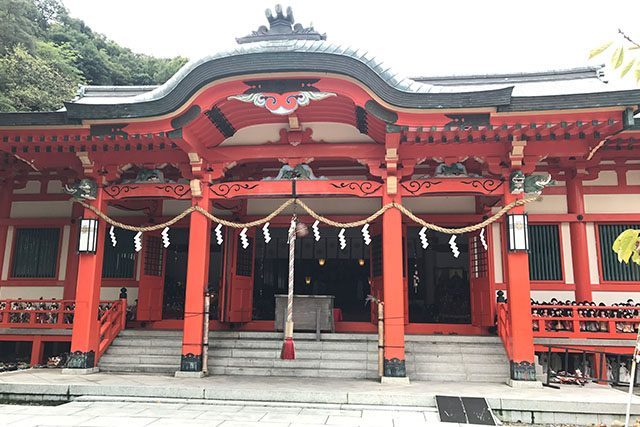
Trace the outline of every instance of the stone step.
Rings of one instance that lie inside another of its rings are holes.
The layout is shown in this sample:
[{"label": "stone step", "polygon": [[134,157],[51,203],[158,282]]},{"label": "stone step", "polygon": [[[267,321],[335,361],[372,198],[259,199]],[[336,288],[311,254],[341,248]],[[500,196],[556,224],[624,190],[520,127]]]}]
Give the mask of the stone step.
[{"label": "stone step", "polygon": [[452,363],[463,363],[467,364],[480,363],[507,363],[507,359],[505,355],[497,354],[467,354],[445,353],[428,353],[424,354],[416,353],[407,353],[406,356],[407,360],[412,360],[419,363],[445,362]]},{"label": "stone step", "polygon": [[407,368],[414,372],[427,374],[448,373],[486,373],[495,374],[508,373],[508,369],[507,364],[463,364],[441,363],[409,363]]},{"label": "stone step", "polygon": [[148,364],[126,365],[113,364],[99,363],[99,369],[104,372],[120,372],[151,373],[159,373],[172,374],[178,369],[179,365],[156,365]]},{"label": "stone step", "polygon": [[104,355],[139,355],[143,354],[166,355],[181,355],[181,346],[163,347],[138,347],[131,345],[119,345],[117,339],[108,349]]},{"label": "stone step", "polygon": [[209,367],[209,373],[216,375],[240,375],[263,376],[301,377],[320,377],[364,379],[365,378],[377,378],[376,371],[364,370],[335,370],[307,368],[279,368],[249,367]]},{"label": "stone step", "polygon": [[178,366],[180,363],[180,355],[140,355],[136,356],[128,355],[117,355],[105,353],[100,360],[100,363],[109,364],[121,364],[125,365],[134,364],[132,365],[139,364],[166,365]]}]

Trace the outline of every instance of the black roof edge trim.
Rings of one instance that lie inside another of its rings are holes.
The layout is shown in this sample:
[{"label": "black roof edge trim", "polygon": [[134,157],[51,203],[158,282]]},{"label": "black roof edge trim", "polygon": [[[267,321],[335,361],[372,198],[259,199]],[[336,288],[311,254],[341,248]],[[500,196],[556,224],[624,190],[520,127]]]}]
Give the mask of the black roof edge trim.
[{"label": "black roof edge trim", "polygon": [[482,91],[453,93],[447,92],[418,93],[401,91],[392,86],[366,64],[348,56],[330,55],[313,52],[261,52],[216,58],[199,65],[188,74],[169,92],[163,97],[153,100],[134,103],[110,104],[93,104],[65,103],[70,118],[83,119],[117,119],[151,117],[172,113],[184,104],[200,89],[206,85],[220,79],[251,74],[264,74],[276,72],[313,72],[339,74],[354,78],[369,88],[380,98],[391,105],[403,108],[428,109],[471,108],[493,107],[509,104],[513,87]]}]

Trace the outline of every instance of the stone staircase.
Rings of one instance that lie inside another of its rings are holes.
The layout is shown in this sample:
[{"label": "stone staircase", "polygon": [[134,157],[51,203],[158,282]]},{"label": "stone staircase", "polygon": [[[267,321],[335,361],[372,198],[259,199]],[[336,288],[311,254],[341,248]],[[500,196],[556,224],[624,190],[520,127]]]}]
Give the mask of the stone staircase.
[{"label": "stone staircase", "polygon": [[[282,333],[254,332],[212,331],[210,336],[208,369],[211,375],[254,375],[265,376],[345,378],[377,378],[377,336],[372,334],[322,334],[322,341],[315,341],[315,334],[297,333],[294,337],[296,348],[296,359],[291,361],[279,359],[282,342]],[[508,362],[499,338],[470,336],[423,336],[414,335],[406,337],[406,359],[408,376],[414,380],[504,382],[508,377]],[[123,330],[99,361],[100,370],[104,372],[127,372],[173,374],[179,367],[182,331]]]}]

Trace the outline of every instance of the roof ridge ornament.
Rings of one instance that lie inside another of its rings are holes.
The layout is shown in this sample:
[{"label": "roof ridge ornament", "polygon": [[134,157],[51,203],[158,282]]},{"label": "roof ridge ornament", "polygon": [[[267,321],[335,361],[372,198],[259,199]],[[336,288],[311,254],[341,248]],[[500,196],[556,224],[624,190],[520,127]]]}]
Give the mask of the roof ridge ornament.
[{"label": "roof ridge ornament", "polygon": [[316,31],[312,25],[308,27],[304,27],[299,23],[295,23],[293,13],[291,7],[287,7],[285,15],[280,4],[275,5],[275,17],[270,9],[266,9],[265,14],[269,23],[269,28],[263,25],[248,35],[243,37],[236,38],[237,43],[242,44],[264,41],[281,40],[326,40],[326,33],[322,34]]}]

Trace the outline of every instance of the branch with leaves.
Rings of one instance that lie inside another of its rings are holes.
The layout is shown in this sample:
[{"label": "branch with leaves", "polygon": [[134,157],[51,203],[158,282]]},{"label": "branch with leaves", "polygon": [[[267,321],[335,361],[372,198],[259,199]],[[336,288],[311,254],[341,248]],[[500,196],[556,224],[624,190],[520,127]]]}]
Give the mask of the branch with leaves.
[{"label": "branch with leaves", "polygon": [[610,62],[611,66],[615,69],[620,69],[620,77],[625,77],[632,69],[635,80],[640,83],[640,43],[622,30],[618,28],[618,33],[621,39],[619,43],[612,41],[605,43],[591,51],[589,55],[589,59],[593,58],[604,53],[614,47]]},{"label": "branch with leaves", "polygon": [[621,233],[616,239],[613,244],[612,249],[618,256],[619,262],[629,263],[629,259],[640,266],[640,230],[628,229]]}]

